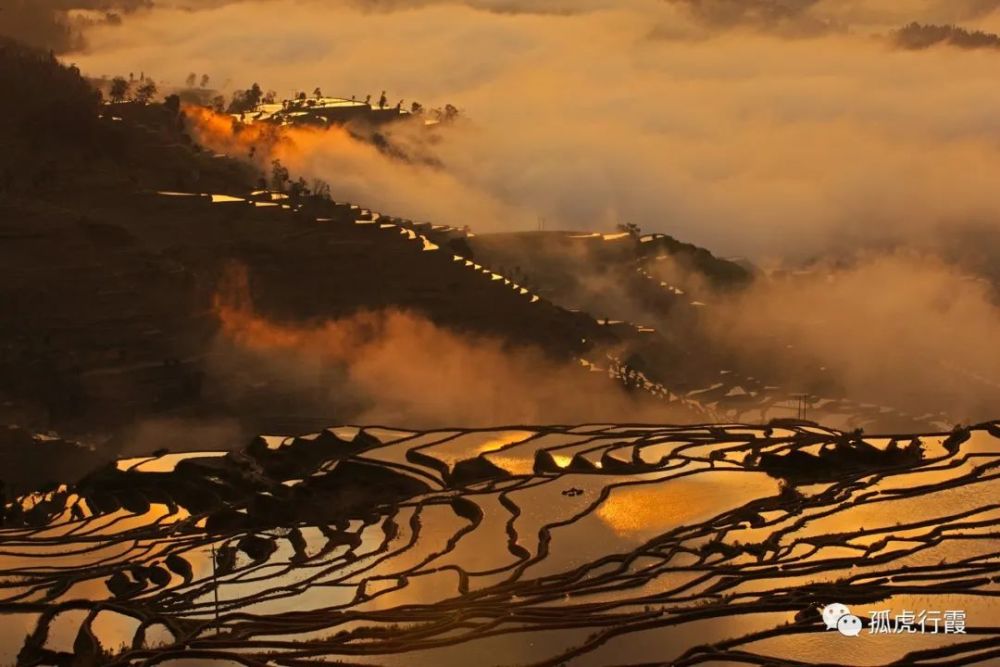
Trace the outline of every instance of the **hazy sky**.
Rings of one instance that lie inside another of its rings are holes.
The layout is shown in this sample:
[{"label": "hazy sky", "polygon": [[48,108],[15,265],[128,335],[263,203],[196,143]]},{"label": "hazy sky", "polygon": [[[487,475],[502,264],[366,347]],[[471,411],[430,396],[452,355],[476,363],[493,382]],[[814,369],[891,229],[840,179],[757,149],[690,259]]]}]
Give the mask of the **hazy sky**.
[{"label": "hazy sky", "polygon": [[[715,310],[720,336],[753,355],[774,354],[754,333],[779,329],[797,348],[832,361],[847,386],[861,395],[877,394],[916,411],[939,405],[969,419],[989,412],[982,401],[1000,388],[1000,318],[995,289],[969,275],[1000,262],[1000,85],[1000,50],[940,44],[920,49],[902,48],[892,31],[914,21],[1000,33],[1000,0],[343,0],[249,0],[189,3],[132,12],[118,25],[96,23],[85,29],[86,49],[65,55],[92,76],[147,72],[169,87],[196,71],[228,91],[256,82],[283,95],[320,86],[327,94],[363,97],[387,89],[390,101],[417,99],[429,107],[452,103],[462,110],[463,121],[440,132],[436,143],[406,124],[391,131],[393,142],[437,156],[443,167],[418,166],[391,159],[342,131],[295,131],[279,154],[297,175],[327,179],[335,196],[390,214],[489,230],[533,229],[543,217],[548,228],[605,229],[625,220],[708,247],[721,255],[746,255],[763,264],[826,255],[823,270],[795,283],[766,283]],[[839,257],[861,252],[864,260],[839,269]]]},{"label": "hazy sky", "polygon": [[391,102],[417,99],[430,106],[451,102],[468,118],[433,149],[446,166],[442,173],[390,163],[372,150],[339,151],[324,143],[295,166],[331,181],[335,195],[392,213],[450,223],[471,222],[478,230],[534,227],[541,216],[553,227],[601,228],[626,220],[730,253],[763,259],[794,253],[807,255],[835,240],[921,237],[951,226],[1000,220],[1000,199],[994,196],[1000,161],[999,51],[943,46],[917,51],[895,48],[887,32],[910,21],[959,22],[966,28],[1000,28],[999,2],[978,0],[754,0],[638,0],[317,2],[309,0],[257,0],[200,9],[160,9],[132,14],[119,26],[98,26],[87,30],[88,50],[67,56],[92,75],[147,71],[164,82],[181,82],[189,72],[209,73],[217,86],[244,87],[255,81],[284,95],[320,86],[329,94],[365,96],[388,89]]}]

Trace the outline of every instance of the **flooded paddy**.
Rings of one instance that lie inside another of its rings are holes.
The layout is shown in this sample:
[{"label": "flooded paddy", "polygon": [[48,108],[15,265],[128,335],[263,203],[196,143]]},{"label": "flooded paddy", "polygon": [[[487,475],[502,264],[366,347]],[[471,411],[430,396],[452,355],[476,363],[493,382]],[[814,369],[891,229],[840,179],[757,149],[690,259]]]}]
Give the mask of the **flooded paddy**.
[{"label": "flooded paddy", "polygon": [[[0,665],[68,664],[74,654],[96,665],[291,665],[295,664],[464,665],[634,664],[655,660],[675,664],[794,664],[899,665],[964,664],[1000,659],[1000,431],[994,423],[952,434],[930,434],[920,456],[898,454],[905,437],[867,438],[806,426],[773,430],[735,425],[688,428],[603,425],[419,432],[341,427],[306,436],[270,436],[238,453],[209,451],[122,460],[85,477],[75,488],[24,496],[9,503],[0,537]],[[900,614],[951,614],[950,631],[877,633],[871,620],[882,610]],[[835,602],[847,604],[864,626],[856,638],[826,629],[819,610]]]}]

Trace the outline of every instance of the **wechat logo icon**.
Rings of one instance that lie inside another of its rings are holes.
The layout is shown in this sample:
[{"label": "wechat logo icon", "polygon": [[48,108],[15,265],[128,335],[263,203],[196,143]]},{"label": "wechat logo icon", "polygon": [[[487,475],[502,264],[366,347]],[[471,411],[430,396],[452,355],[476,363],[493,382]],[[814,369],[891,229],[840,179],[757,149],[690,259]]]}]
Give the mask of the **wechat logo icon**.
[{"label": "wechat logo icon", "polygon": [[822,610],[822,616],[827,629],[836,629],[843,635],[849,637],[854,637],[860,635],[862,628],[862,622],[860,618],[852,614],[847,606],[839,603],[834,603],[826,606]]}]

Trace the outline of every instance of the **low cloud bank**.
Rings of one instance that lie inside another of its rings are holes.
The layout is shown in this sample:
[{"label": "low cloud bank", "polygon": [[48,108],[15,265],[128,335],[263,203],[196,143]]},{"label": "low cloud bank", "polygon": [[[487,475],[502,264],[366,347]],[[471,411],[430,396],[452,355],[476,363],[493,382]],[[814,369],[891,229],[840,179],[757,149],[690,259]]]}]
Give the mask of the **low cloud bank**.
[{"label": "low cloud bank", "polygon": [[1000,313],[992,286],[934,258],[906,253],[860,256],[847,266],[819,265],[806,272],[790,273],[759,281],[743,292],[722,297],[706,311],[705,327],[710,340],[737,355],[745,365],[805,387],[826,385],[841,388],[847,396],[903,409],[914,415],[943,412],[957,421],[968,423],[995,418],[1000,395],[1000,356],[995,343],[1000,337]]},{"label": "low cloud bank", "polygon": [[417,313],[395,310],[357,313],[349,317],[307,324],[275,322],[254,311],[246,270],[236,265],[229,272],[216,297],[215,311],[222,324],[211,377],[229,397],[238,398],[247,389],[232,378],[248,373],[257,378],[269,378],[274,393],[295,396],[303,413],[337,416],[341,421],[406,425],[412,427],[473,426],[544,423],[582,423],[611,419],[629,421],[684,422],[691,419],[687,413],[634,397],[604,375],[587,373],[580,366],[555,362],[535,348],[510,345],[500,339],[461,333],[437,325]]},{"label": "low cloud bank", "polygon": [[[533,2],[338,2],[245,0],[202,9],[163,8],[135,14],[121,26],[98,26],[88,31],[89,49],[71,56],[91,75],[140,70],[179,84],[192,71],[210,73],[214,85],[245,88],[255,81],[283,96],[320,86],[326,93],[363,98],[387,88],[391,99],[460,107],[460,122],[434,132],[406,123],[387,130],[388,140],[412,153],[430,153],[438,166],[397,160],[339,130],[317,133],[294,130],[257,159],[280,157],[297,175],[329,181],[334,195],[386,213],[491,231],[534,229],[542,219],[547,229],[607,229],[626,221],[709,248],[718,254],[748,256],[761,265],[834,266],[859,256],[865,261],[758,286],[721,315],[717,337],[795,373],[758,331],[789,337],[795,349],[840,370],[844,386],[916,410],[944,409],[975,418],[998,381],[996,307],[988,286],[974,279],[1000,264],[995,238],[1000,232],[1000,201],[995,194],[1000,168],[1000,90],[996,85],[997,53],[992,49],[900,49],[889,33],[903,24],[957,25],[967,32],[998,33],[1000,2],[993,0],[757,0]],[[384,315],[383,331],[424,330],[409,314]],[[405,395],[380,397],[402,414],[411,408]],[[421,373],[432,367],[410,360]],[[228,142],[221,127],[214,140]]]},{"label": "low cloud bank", "polygon": [[855,3],[853,13],[836,12],[832,2],[784,3],[785,12],[848,25],[850,29],[793,39],[738,23],[723,29],[700,18],[709,4],[658,2],[593,3],[560,13],[462,3],[400,3],[368,9],[355,3],[248,1],[195,12],[169,8],[136,15],[119,28],[101,27],[89,31],[90,50],[72,56],[91,75],[141,70],[179,85],[191,71],[210,73],[213,85],[246,88],[254,81],[285,96],[319,86],[325,93],[362,97],[387,89],[391,100],[422,101],[427,108],[453,102],[465,120],[429,138],[404,125],[388,132],[395,143],[429,145],[441,167],[402,165],[387,156],[344,141],[338,133],[300,145],[298,168],[331,184],[334,196],[387,212],[445,223],[466,222],[481,231],[535,228],[543,218],[547,228],[607,229],[624,220],[708,247],[721,254],[765,259],[810,257],[838,244],[849,247],[938,237],[968,225],[1000,226],[1000,206],[993,187],[1000,168],[1000,93],[995,85],[996,55],[986,50],[940,49],[904,51],[856,26],[887,24],[882,34],[909,21],[963,17],[986,24],[995,16],[983,3],[911,3],[895,9],[883,2]]}]

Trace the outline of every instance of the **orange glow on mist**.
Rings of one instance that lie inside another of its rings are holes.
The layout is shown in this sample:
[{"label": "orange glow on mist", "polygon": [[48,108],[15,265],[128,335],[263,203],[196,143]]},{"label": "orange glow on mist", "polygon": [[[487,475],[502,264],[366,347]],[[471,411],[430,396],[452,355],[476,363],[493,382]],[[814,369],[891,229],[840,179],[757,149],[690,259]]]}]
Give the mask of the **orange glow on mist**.
[{"label": "orange glow on mist", "polygon": [[[543,419],[572,422],[626,414],[631,422],[679,418],[659,404],[638,404],[615,384],[601,381],[581,371],[578,365],[549,359],[542,350],[529,346],[513,346],[502,339],[444,328],[418,313],[393,309],[359,311],[338,318],[296,323],[272,321],[254,309],[246,267],[235,263],[226,270],[214,296],[214,312],[220,324],[220,333],[227,341],[278,368],[288,382],[299,382],[300,376],[312,376],[318,368],[339,367],[343,372],[335,393],[359,397],[370,405],[358,421],[422,425],[456,423],[473,425],[542,423]],[[244,371],[255,359],[242,357],[237,362]],[[483,444],[490,452],[502,443]]]},{"label": "orange glow on mist", "polygon": [[335,320],[312,326],[295,325],[272,322],[255,312],[250,291],[248,274],[245,266],[234,263],[227,267],[213,298],[213,310],[226,337],[242,347],[259,352],[301,350],[320,355],[328,360],[343,361],[358,351],[373,334],[385,328],[388,319],[395,317],[406,318],[402,313],[379,314],[363,311],[341,321]]},{"label": "orange glow on mist", "polygon": [[219,152],[248,154],[251,147],[272,149],[279,146],[286,150],[294,147],[294,141],[282,127],[265,123],[240,123],[227,114],[220,114],[204,107],[193,105],[184,105],[183,110],[198,141],[202,144]]},{"label": "orange glow on mist", "polygon": [[199,105],[184,105],[183,110],[188,120],[191,132],[200,144],[217,152],[238,156],[250,156],[252,150],[253,160],[260,163],[277,158],[298,168],[302,157],[322,143],[322,150],[358,150],[358,143],[343,127],[333,126],[322,129],[296,126],[283,126],[265,122],[240,122],[228,114],[221,114]]}]

